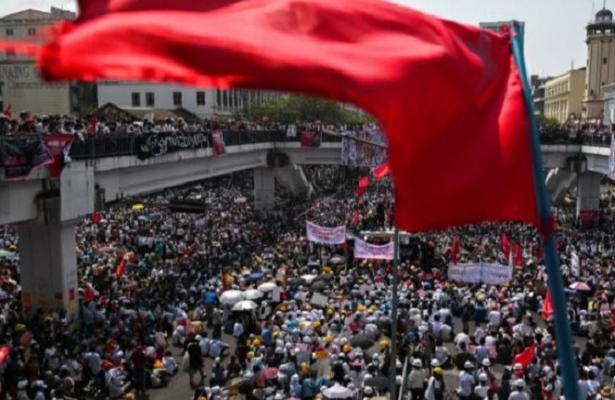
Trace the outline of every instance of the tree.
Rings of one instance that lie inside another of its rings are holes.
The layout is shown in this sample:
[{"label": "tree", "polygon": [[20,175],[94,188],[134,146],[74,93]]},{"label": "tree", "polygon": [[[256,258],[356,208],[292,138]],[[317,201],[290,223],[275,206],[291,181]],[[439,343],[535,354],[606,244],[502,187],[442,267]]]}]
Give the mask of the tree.
[{"label": "tree", "polygon": [[326,100],[300,95],[287,95],[278,99],[254,105],[245,110],[245,116],[254,121],[261,121],[266,117],[273,121],[288,124],[304,121],[311,122],[319,120],[325,123],[344,123],[355,124],[369,122],[371,117],[362,114],[352,113],[337,103]]},{"label": "tree", "polygon": [[553,118],[547,117],[543,114],[537,114],[536,117],[537,123],[540,125],[552,126],[556,126],[560,125],[560,123],[557,119]]}]

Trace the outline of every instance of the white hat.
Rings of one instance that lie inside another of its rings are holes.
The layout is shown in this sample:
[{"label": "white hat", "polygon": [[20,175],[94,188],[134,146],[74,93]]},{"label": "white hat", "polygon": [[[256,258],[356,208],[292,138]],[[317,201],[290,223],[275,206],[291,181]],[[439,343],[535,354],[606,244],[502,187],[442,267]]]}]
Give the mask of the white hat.
[{"label": "white hat", "polygon": [[515,363],[513,367],[513,370],[518,371],[518,370],[522,370],[523,369],[523,365],[520,363]]},{"label": "white hat", "polygon": [[514,381],[514,386],[521,389],[525,387],[526,384],[524,380],[522,379],[518,379]]},{"label": "white hat", "polygon": [[488,379],[488,377],[486,373],[480,373],[478,379],[479,377],[479,381],[487,381]]},{"label": "white hat", "polygon": [[439,367],[440,365],[439,359],[435,358],[431,360],[431,366],[434,367]]},{"label": "white hat", "polygon": [[202,336],[198,335],[195,337],[195,340],[199,341],[202,340]]},{"label": "white hat", "polygon": [[422,363],[420,359],[416,358],[412,361],[412,366],[415,367],[422,367]]},{"label": "white hat", "polygon": [[364,392],[366,395],[370,395],[373,394],[373,390],[370,386],[364,388]]},{"label": "white hat", "polygon": [[470,369],[474,368],[474,364],[472,362],[468,361],[467,360],[464,364],[464,368],[466,369]]},{"label": "white hat", "polygon": [[491,365],[491,363],[489,358],[484,358],[482,361],[482,365],[486,367],[492,366]]}]

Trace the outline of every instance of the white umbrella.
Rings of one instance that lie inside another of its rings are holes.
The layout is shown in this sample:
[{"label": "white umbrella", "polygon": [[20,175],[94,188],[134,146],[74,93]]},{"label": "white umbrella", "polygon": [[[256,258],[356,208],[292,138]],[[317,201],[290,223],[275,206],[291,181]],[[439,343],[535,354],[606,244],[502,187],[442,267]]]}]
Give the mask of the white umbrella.
[{"label": "white umbrella", "polygon": [[268,292],[273,290],[273,289],[278,286],[275,283],[271,282],[266,282],[258,286],[258,290],[262,292]]},{"label": "white umbrella", "polygon": [[568,287],[571,289],[579,291],[591,291],[591,289],[586,283],[580,282],[576,282],[572,284]]},{"label": "white umbrella", "polygon": [[221,304],[231,305],[235,304],[245,299],[245,297],[244,293],[238,290],[228,290],[221,295],[220,300]]},{"label": "white umbrella", "polygon": [[316,277],[316,275],[315,275],[307,274],[309,275],[304,275],[300,277],[305,280],[307,284],[310,284]]},{"label": "white umbrella", "polygon": [[353,391],[347,388],[336,383],[335,385],[323,391],[323,395],[329,399],[345,399],[349,398],[353,396]]},{"label": "white umbrella", "polygon": [[255,302],[248,300],[242,300],[235,304],[232,308],[233,311],[247,311],[254,310],[259,307],[258,306]]},{"label": "white umbrella", "polygon": [[249,289],[245,291],[244,294],[246,300],[253,300],[262,298],[264,295],[265,294],[261,291],[256,289]]}]

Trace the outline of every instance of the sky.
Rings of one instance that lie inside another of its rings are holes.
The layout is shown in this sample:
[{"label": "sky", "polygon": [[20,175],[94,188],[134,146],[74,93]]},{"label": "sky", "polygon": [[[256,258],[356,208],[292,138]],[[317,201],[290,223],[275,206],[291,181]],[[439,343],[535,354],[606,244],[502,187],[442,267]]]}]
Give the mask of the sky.
[{"label": "sky", "polygon": [[[603,7],[603,0],[393,0],[399,3],[445,18],[475,25],[481,22],[492,22],[516,19],[525,22],[525,45],[528,68],[531,73],[543,76],[554,76],[564,73],[572,67],[577,68],[585,66],[586,60],[585,27],[592,17],[592,11],[596,12]],[[48,11],[51,6],[76,11],[76,0],[0,0],[0,15],[4,15],[28,8],[33,8]],[[606,6],[615,12],[615,0],[606,0]]]}]

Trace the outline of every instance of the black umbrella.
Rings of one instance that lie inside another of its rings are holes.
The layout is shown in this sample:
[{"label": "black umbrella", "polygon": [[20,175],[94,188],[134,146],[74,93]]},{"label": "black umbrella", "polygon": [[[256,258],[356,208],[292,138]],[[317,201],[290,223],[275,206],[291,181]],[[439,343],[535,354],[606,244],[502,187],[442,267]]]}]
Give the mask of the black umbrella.
[{"label": "black umbrella", "polygon": [[350,340],[350,342],[351,346],[355,347],[359,347],[365,350],[368,349],[373,346],[375,342],[375,338],[373,335],[369,334],[358,334],[353,336]]},{"label": "black umbrella", "polygon": [[369,378],[364,382],[364,386],[369,386],[375,388],[385,388],[389,386],[389,378],[384,376],[377,376]]},{"label": "black umbrella", "polygon": [[322,280],[318,281],[316,281],[311,284],[311,289],[314,291],[321,291],[326,289],[329,287],[328,283]]},{"label": "black umbrella", "polygon": [[288,285],[293,286],[297,286],[306,285],[307,282],[302,278],[293,278],[288,281]]},{"label": "black umbrella", "polygon": [[332,282],[335,278],[333,275],[323,274],[324,275],[317,276],[312,282],[312,284],[322,281],[326,283]]}]

